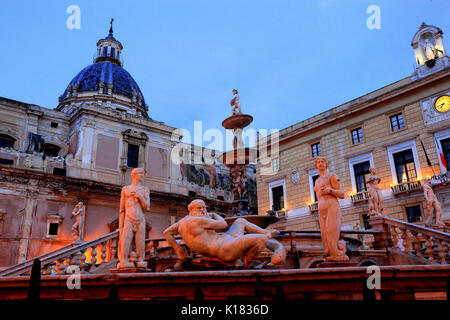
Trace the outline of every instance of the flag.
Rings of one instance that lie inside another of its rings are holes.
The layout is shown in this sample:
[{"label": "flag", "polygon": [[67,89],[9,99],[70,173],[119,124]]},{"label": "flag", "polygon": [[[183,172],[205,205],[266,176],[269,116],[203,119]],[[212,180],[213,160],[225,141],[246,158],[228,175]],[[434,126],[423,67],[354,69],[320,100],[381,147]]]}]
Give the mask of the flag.
[{"label": "flag", "polygon": [[446,169],[448,172],[448,165],[445,159],[440,142],[434,137],[436,143],[439,156],[440,161],[442,164]]}]

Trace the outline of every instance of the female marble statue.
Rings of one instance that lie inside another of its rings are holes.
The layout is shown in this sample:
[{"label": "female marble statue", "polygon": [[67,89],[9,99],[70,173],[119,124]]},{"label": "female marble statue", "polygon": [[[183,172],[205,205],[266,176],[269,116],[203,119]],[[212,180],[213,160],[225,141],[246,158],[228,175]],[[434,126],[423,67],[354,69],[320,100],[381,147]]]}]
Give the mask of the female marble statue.
[{"label": "female marble statue", "polygon": [[367,180],[368,187],[368,191],[371,196],[368,201],[369,201],[369,216],[382,216],[383,210],[383,201],[382,197],[381,192],[378,186],[381,180],[376,174],[375,168],[369,168],[371,175]]},{"label": "female marble statue", "polygon": [[326,261],[349,261],[349,257],[345,254],[346,250],[346,246],[344,241],[340,239],[340,234],[341,216],[338,198],[344,198],[344,194],[337,176],[338,175],[327,173],[328,163],[324,157],[318,156],[314,162],[315,168],[318,170],[320,177],[316,180],[314,188],[318,199],[318,209],[320,228]]}]

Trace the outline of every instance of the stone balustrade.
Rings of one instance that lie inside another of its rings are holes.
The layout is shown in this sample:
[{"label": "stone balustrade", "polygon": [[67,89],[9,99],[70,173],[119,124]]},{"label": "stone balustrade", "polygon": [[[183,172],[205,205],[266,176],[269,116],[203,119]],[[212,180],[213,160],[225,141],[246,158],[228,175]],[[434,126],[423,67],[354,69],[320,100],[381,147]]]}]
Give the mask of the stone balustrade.
[{"label": "stone balustrade", "polygon": [[448,264],[449,256],[450,234],[445,232],[409,223],[388,217],[372,217],[369,222],[374,230],[383,231],[375,236],[374,249],[392,248],[403,251],[408,254],[411,254],[427,260],[432,263]]},{"label": "stone balustrade", "polygon": [[114,260],[117,256],[118,236],[117,230],[91,241],[80,243],[75,243],[24,262],[5,269],[0,272],[0,276],[10,276],[27,275],[30,273],[34,259],[40,258],[42,275],[59,275],[70,274],[68,267],[74,265],[79,267],[81,273],[91,273],[107,262]]}]

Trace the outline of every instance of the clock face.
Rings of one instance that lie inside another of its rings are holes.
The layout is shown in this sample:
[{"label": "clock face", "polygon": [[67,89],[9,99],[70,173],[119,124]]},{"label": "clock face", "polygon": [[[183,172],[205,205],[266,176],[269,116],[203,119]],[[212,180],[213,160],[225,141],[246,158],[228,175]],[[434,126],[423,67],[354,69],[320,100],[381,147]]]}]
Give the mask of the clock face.
[{"label": "clock face", "polygon": [[442,95],[444,96],[441,96],[437,99],[436,100],[434,105],[436,110],[439,112],[443,112],[441,113],[448,111],[450,108],[450,96],[446,95]]}]

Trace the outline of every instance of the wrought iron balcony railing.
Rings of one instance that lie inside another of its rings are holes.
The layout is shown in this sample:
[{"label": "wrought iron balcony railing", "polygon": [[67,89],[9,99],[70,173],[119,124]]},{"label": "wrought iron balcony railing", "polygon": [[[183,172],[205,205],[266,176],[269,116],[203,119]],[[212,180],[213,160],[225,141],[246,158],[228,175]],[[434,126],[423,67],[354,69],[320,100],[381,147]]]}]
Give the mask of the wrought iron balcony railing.
[{"label": "wrought iron balcony railing", "polygon": [[361,191],[363,192],[359,192],[353,195],[352,193],[351,195],[351,199],[353,204],[366,201],[371,198],[371,195],[366,191]]},{"label": "wrought iron balcony railing", "polygon": [[391,188],[394,194],[396,195],[404,193],[409,193],[413,191],[415,191],[422,190],[423,186],[420,180],[416,180],[418,181],[409,181],[405,182],[395,185],[391,185]]}]

